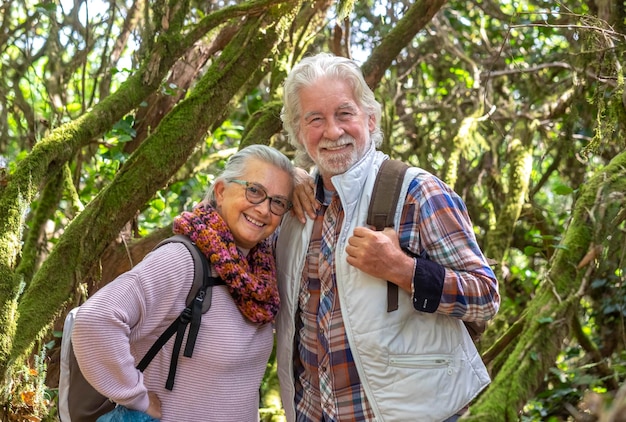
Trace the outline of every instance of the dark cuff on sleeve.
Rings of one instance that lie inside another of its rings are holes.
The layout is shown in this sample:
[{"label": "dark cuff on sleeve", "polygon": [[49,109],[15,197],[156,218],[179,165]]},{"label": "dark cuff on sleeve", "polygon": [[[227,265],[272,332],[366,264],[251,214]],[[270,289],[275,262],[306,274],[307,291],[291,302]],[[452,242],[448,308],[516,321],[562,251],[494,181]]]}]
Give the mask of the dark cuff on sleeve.
[{"label": "dark cuff on sleeve", "polygon": [[427,259],[416,258],[415,270],[413,278],[413,305],[415,309],[422,312],[433,313],[436,311],[440,302],[443,289],[443,285],[445,277],[445,268],[439,264]]}]

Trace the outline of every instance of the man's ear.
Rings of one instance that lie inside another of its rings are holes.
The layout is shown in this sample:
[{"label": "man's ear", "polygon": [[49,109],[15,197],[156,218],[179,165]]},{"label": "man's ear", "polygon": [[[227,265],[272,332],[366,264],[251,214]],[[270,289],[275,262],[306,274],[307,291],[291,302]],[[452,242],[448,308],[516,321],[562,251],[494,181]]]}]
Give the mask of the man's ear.
[{"label": "man's ear", "polygon": [[374,114],[370,114],[372,115],[369,115],[368,124],[368,128],[370,133],[373,133],[376,127],[376,119]]}]

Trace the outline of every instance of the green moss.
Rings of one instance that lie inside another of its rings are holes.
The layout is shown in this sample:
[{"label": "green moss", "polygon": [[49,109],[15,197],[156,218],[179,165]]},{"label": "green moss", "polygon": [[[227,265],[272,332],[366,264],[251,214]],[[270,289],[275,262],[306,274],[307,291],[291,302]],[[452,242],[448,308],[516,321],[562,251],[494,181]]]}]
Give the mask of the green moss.
[{"label": "green moss", "polygon": [[274,101],[264,105],[260,110],[251,116],[242,137],[240,148],[250,145],[259,143],[268,144],[271,137],[281,130],[282,123],[279,117],[282,105],[281,101]]},{"label": "green moss", "polygon": [[[162,121],[152,134],[125,163],[113,182],[103,190],[69,226],[48,258],[34,277],[19,306],[18,328],[11,355],[16,360],[27,356],[36,340],[42,337],[50,323],[70,296],[74,288],[88,273],[109,242],[114,239],[120,227],[132,218],[137,210],[182,166],[198,144],[203,140],[209,126],[221,118],[232,98],[274,47],[277,37],[270,31],[262,31],[264,22],[258,19],[250,19],[197,84],[187,98],[179,103]],[[52,286],[50,280],[56,281]]]},{"label": "green moss", "polygon": [[616,207],[606,207],[626,191],[626,151],[614,158],[606,168],[598,172],[582,187],[581,194],[576,203],[571,223],[567,229],[561,246],[554,255],[549,271],[523,317],[523,327],[513,350],[506,354],[499,370],[487,390],[472,407],[472,415],[468,420],[483,421],[516,421],[517,412],[540,385],[546,372],[554,363],[561,348],[561,341],[570,334],[570,324],[578,310],[580,298],[577,294],[581,286],[585,269],[576,267],[593,242],[605,238],[613,229],[611,216],[607,216],[608,209],[614,215],[624,209],[624,201]]}]

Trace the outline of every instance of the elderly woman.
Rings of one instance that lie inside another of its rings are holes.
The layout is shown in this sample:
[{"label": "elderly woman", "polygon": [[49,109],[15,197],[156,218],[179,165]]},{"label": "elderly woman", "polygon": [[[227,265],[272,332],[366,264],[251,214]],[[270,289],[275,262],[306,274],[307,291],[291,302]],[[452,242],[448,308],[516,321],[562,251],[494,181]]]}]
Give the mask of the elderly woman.
[{"label": "elderly woman", "polygon": [[193,421],[258,421],[259,388],[273,345],[273,321],[279,305],[273,250],[266,240],[277,228],[283,215],[291,209],[294,170],[289,160],[277,150],[261,145],[254,145],[241,150],[231,157],[224,170],[210,188],[205,199],[190,212],[184,212],[174,220],[174,232],[188,236],[209,259],[212,276],[221,278],[225,284],[213,287],[211,308],[203,315],[192,358],[178,359],[175,384],[171,391],[165,388],[174,340],[170,340],[143,373],[136,369],[137,364],[159,336],[182,311],[194,277],[194,262],[187,248],[179,243],[168,243],[151,252],[142,262],[107,285],[82,305],[77,315],[72,336],[76,357],[86,380],[125,412],[143,412],[143,416],[168,422]]}]

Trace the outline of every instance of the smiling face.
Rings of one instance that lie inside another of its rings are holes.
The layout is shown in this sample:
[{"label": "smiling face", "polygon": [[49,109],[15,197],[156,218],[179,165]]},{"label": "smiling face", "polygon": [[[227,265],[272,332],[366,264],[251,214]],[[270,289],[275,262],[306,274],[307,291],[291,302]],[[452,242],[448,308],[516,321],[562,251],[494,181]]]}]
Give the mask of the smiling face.
[{"label": "smiling face", "polygon": [[[231,231],[237,246],[246,249],[250,249],[273,233],[281,221],[281,217],[270,212],[270,202],[266,200],[258,204],[252,204],[246,198],[245,191],[246,187],[237,183],[232,183],[225,180],[221,180],[216,183],[214,188],[217,210]],[[246,162],[245,171],[239,179],[254,183],[262,187],[270,197],[280,196],[291,199],[293,183],[289,174],[277,167],[260,160],[252,158]]]},{"label": "smiling face", "polygon": [[344,81],[328,78],[321,78],[311,85],[300,90],[299,95],[301,112],[299,137],[308,154],[317,165],[327,187],[329,187],[330,177],[345,172],[363,157],[371,142],[370,133],[375,129],[375,118],[364,113],[355,99],[350,85]]}]

